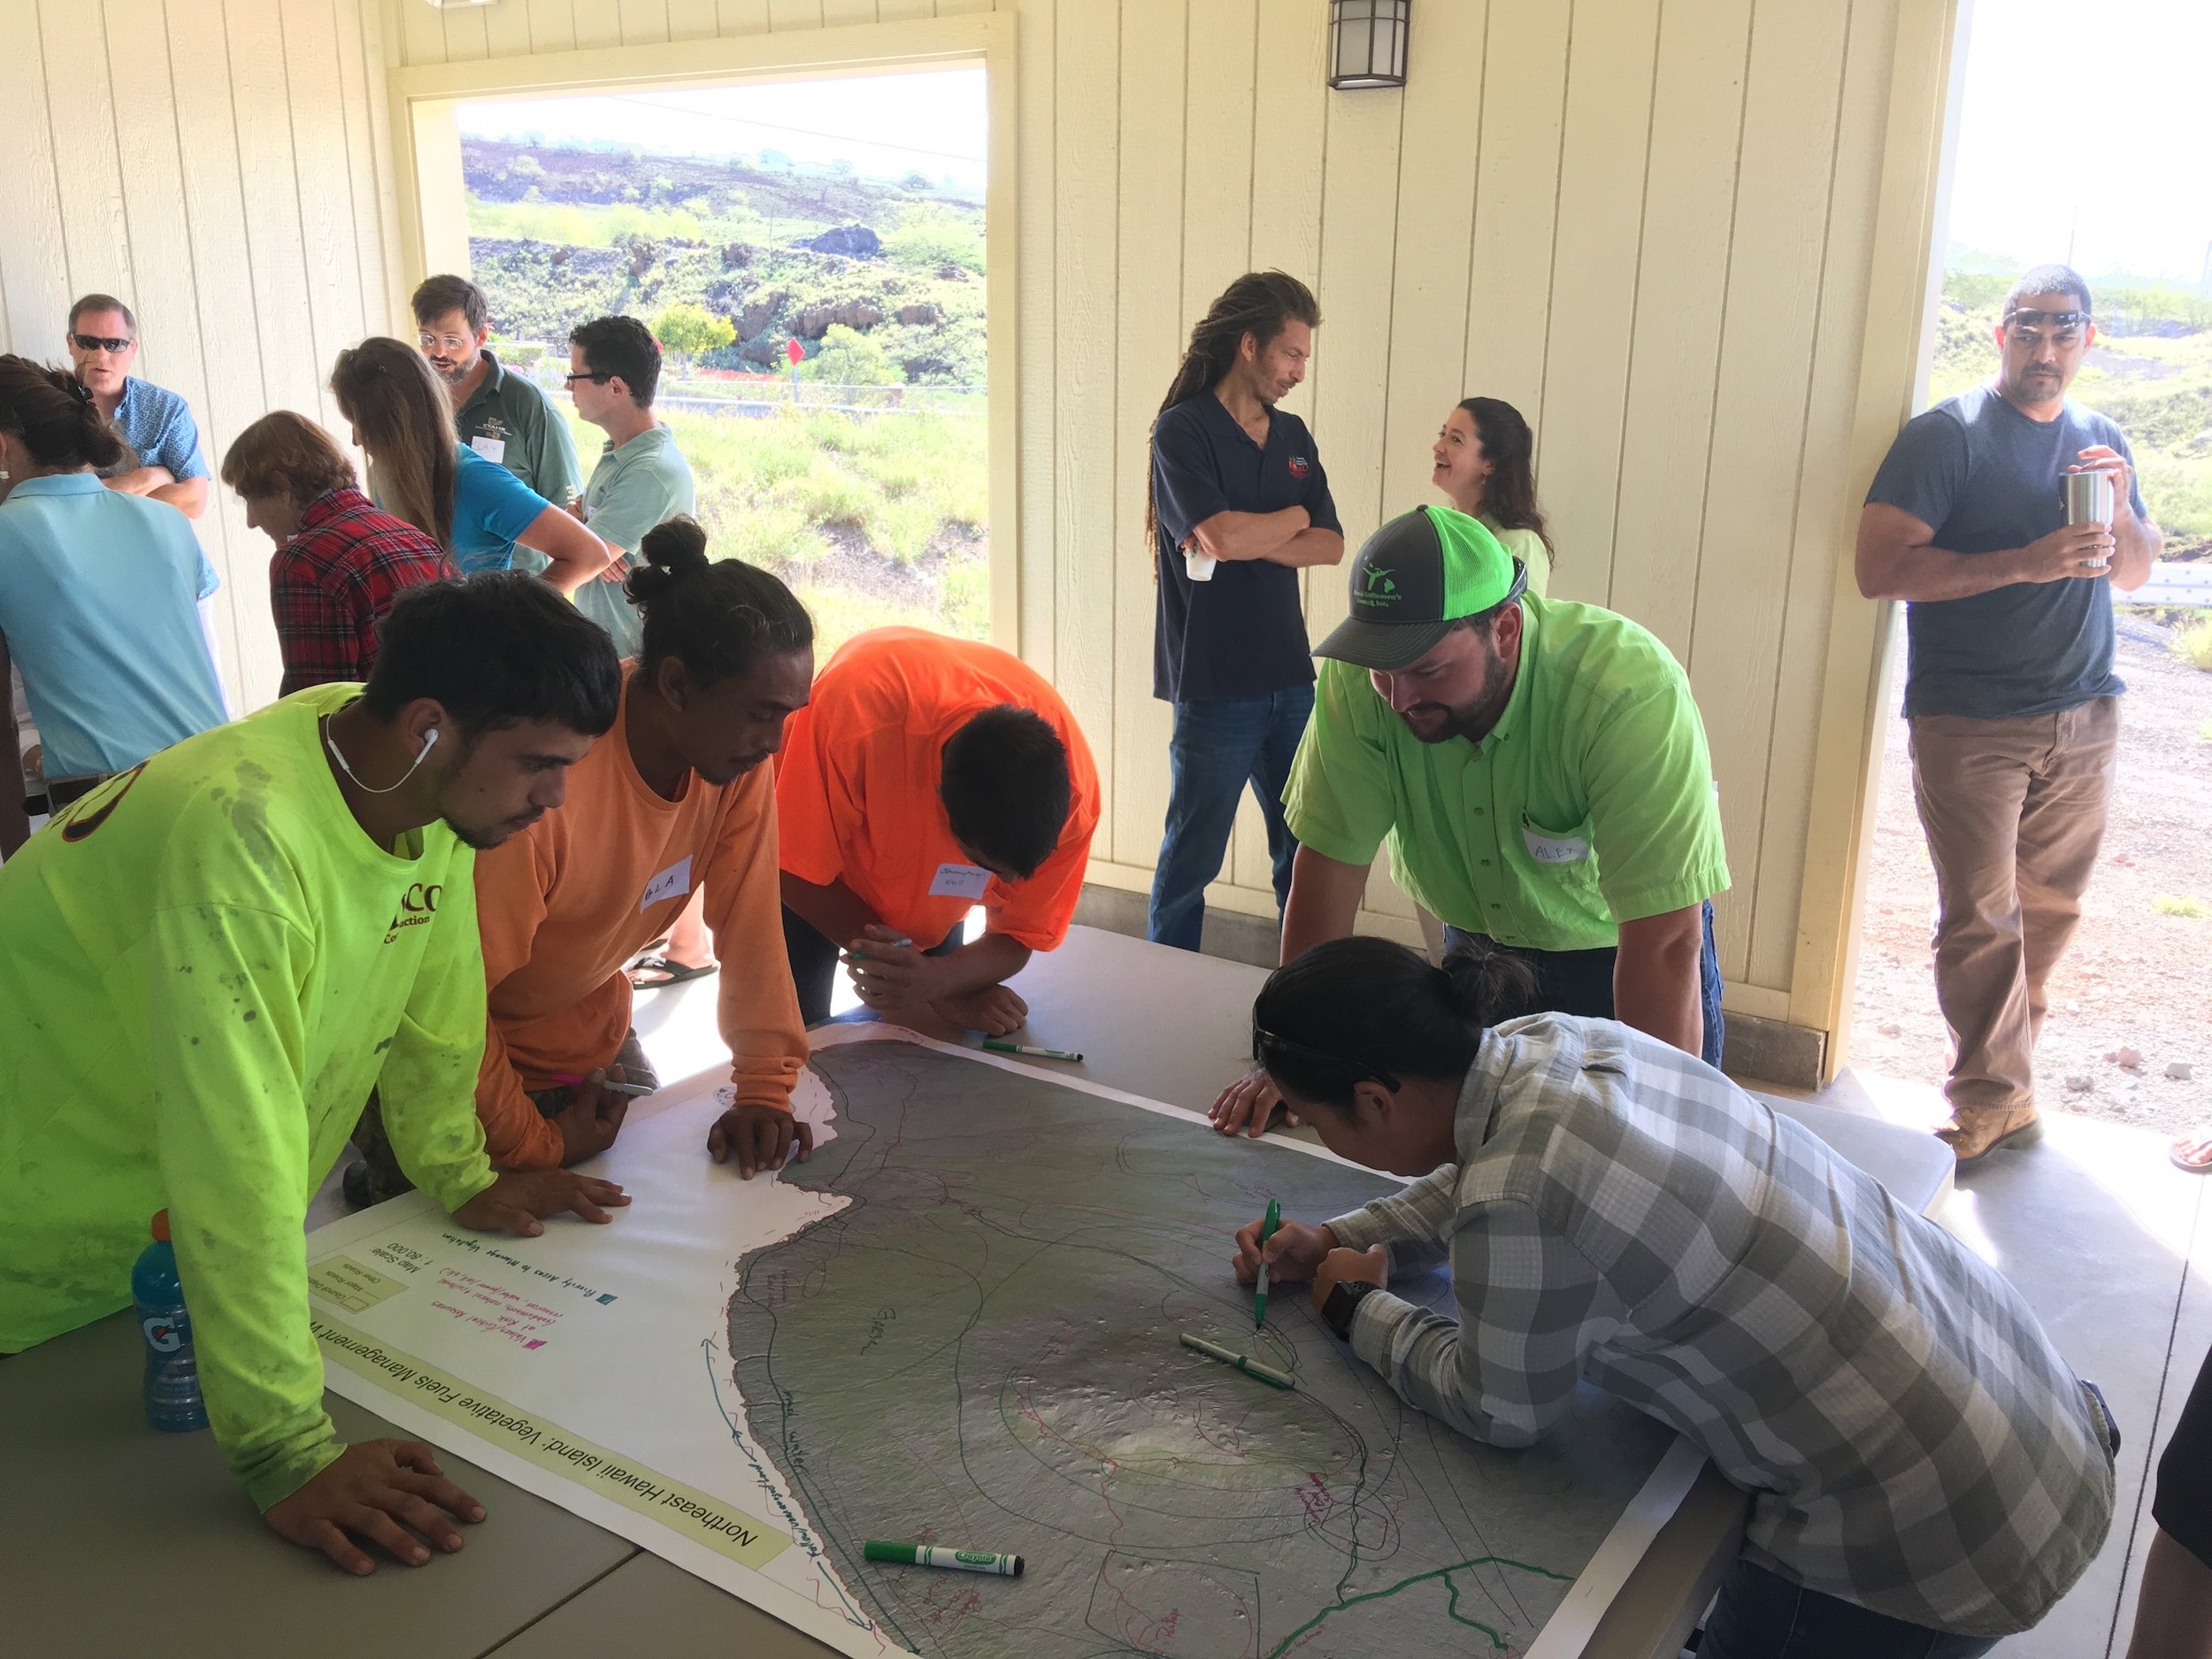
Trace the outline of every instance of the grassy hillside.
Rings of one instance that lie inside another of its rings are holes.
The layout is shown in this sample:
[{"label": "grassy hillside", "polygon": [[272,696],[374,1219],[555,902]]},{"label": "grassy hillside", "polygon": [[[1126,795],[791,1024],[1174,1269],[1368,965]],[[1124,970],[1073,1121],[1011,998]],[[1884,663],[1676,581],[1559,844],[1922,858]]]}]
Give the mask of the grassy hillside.
[{"label": "grassy hillside", "polygon": [[[2196,558],[2212,554],[2212,303],[2179,289],[2094,285],[2101,335],[2070,391],[2072,397],[2111,417],[2127,434],[2136,457],[2145,503],[2166,535],[2168,557]],[[1992,377],[1999,362],[1993,336],[2008,277],[1955,272],[1947,276],[1939,317],[1940,335],[1929,391],[1932,400],[1944,399]]]},{"label": "grassy hillside", "polygon": [[[984,377],[984,253],[980,205],[914,180],[904,186],[842,175],[606,150],[549,149],[475,139],[464,143],[473,272],[491,302],[501,336],[559,346],[575,323],[616,311],[649,319],[676,302],[695,303],[734,326],[733,344],[701,357],[703,367],[781,369],[786,343],[795,336],[810,356],[833,322],[853,327],[883,348],[896,378],[915,384],[979,384]],[[827,234],[862,252],[825,251],[804,245]]]},{"label": "grassy hillside", "polygon": [[[983,219],[979,204],[938,189],[918,173],[896,185],[822,169],[465,140],[472,274],[488,296],[502,341],[541,345],[564,361],[569,329],[590,317],[626,313],[651,322],[671,305],[689,302],[732,322],[735,342],[698,358],[703,368],[783,372],[787,342],[797,338],[810,360],[803,374],[848,382],[865,373],[886,384],[981,386],[985,369]],[[777,572],[803,596],[817,621],[818,657],[864,629],[900,622],[979,639],[987,629],[987,467],[981,399],[938,395],[946,409],[856,417],[816,408],[758,419],[664,407],[663,414],[692,468],[712,555],[741,557]],[[725,397],[740,389],[729,380],[680,380],[671,366],[663,393]],[[576,422],[568,398],[557,395],[588,469],[603,448],[603,434]],[[834,326],[845,348],[823,358],[824,338]]]}]

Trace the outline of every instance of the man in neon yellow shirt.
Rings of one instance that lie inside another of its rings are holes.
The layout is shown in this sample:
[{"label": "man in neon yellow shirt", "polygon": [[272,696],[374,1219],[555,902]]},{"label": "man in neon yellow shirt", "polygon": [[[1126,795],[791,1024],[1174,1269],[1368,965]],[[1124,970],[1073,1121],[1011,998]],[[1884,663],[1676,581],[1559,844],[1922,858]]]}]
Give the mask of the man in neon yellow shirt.
[{"label": "man in neon yellow shirt", "polygon": [[129,1305],[129,1272],[155,1210],[168,1210],[210,1420],[232,1470],[277,1532],[360,1573],[373,1565],[349,1530],[416,1565],[461,1540],[448,1516],[479,1520],[482,1509],[441,1477],[426,1447],[395,1440],[342,1446],[322,1407],[323,1366],[309,1325],[303,1218],[373,1087],[407,1172],[466,1225],[537,1233],[541,1217],[571,1210],[596,1222],[626,1199],[614,1185],[559,1171],[494,1177],[472,1102],[487,1018],[471,849],[496,845],[561,802],[565,772],[614,721],[619,668],[605,634],[541,584],[519,575],[413,589],[390,612],[370,684],[317,687],[179,744],[86,795],[0,869],[0,1355],[20,1350]]},{"label": "man in neon yellow shirt", "polygon": [[[1662,642],[1632,620],[1606,610],[1526,593],[1526,572],[1479,521],[1451,509],[1425,507],[1386,522],[1363,547],[1351,573],[1351,616],[1323,641],[1315,709],[1285,793],[1286,817],[1300,843],[1283,932],[1281,960],[1352,932],[1373,856],[1386,843],[1398,884],[1447,924],[1448,940],[1467,937],[1507,947],[1530,964],[1540,1010],[1621,1020],[1717,1066],[1723,1033],[1710,899],[1730,884],[1705,733],[1686,675]],[[1279,1097],[1257,1071],[1225,1089],[1212,1110],[1217,1128],[1259,1133]]]}]

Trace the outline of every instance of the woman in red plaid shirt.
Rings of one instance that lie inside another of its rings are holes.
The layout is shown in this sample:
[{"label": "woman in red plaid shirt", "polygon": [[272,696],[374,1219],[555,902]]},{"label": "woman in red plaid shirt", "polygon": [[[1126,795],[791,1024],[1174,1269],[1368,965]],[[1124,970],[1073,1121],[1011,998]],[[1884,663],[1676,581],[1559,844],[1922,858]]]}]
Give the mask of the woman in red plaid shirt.
[{"label": "woman in red plaid shirt", "polygon": [[437,543],[416,526],[378,508],[358,489],[352,465],[321,427],[296,413],[280,410],[246,427],[228,450],[220,476],[245,502],[249,525],[265,532],[277,547],[270,569],[272,605],[284,666],[280,695],[324,683],[365,680],[378,652],[377,626],[401,591],[458,574]]}]

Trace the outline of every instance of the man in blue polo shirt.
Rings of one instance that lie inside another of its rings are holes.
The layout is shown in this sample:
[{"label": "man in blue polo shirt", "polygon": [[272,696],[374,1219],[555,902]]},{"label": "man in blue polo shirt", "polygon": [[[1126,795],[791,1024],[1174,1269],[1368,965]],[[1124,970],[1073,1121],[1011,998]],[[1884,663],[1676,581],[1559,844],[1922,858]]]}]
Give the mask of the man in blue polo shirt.
[{"label": "man in blue polo shirt", "polygon": [[1174,705],[1170,803],[1149,903],[1148,935],[1153,941],[1194,951],[1201,948],[1206,886],[1219,873],[1241,794],[1248,781],[1265,817],[1279,913],[1287,898],[1296,844],[1284,819],[1281,795],[1313,705],[1313,672],[1300,601],[1299,569],[1341,561],[1344,540],[1317,450],[1304,423],[1275,405],[1303,380],[1319,310],[1310,291],[1294,278],[1276,270],[1240,276],[1199,322],[1154,426],[1147,518],[1158,565],[1154,695]]},{"label": "man in blue polo shirt", "polygon": [[123,471],[102,479],[108,488],[162,501],[196,519],[205,511],[210,472],[196,422],[183,396],[130,375],[140,349],[134,313],[120,299],[97,292],[79,298],[70,311],[65,340],[77,376],[90,391],[101,413],[112,423],[134,453]]}]

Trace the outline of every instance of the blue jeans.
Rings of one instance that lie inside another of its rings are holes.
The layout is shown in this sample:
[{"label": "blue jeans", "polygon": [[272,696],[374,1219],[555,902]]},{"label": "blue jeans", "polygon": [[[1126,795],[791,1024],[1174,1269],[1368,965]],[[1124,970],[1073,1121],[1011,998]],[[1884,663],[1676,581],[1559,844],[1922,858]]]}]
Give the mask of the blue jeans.
[{"label": "blue jeans", "polygon": [[[1613,977],[1617,950],[1610,948],[1567,951],[1511,949],[1535,972],[1537,1009],[1582,1017],[1615,1018]],[[1723,985],[1716,949],[1713,905],[1708,900],[1703,906],[1701,959],[1701,1001],[1703,1016],[1703,1040],[1700,1057],[1717,1070],[1721,1065],[1724,1032],[1721,1006]],[[1480,937],[1448,925],[1445,929],[1447,950],[1463,941]]]},{"label": "blue jeans", "polygon": [[1171,798],[1148,907],[1148,938],[1155,942],[1195,952],[1201,948],[1206,887],[1221,871],[1242,791],[1248,781],[1264,814],[1279,914],[1286,902],[1296,843],[1285,821],[1281,800],[1296,750],[1311,713],[1314,690],[1307,684],[1259,698],[1177,703],[1171,748]]},{"label": "blue jeans", "polygon": [[1697,1651],[1700,1659],[1974,1659],[1995,1647],[1996,1640],[1949,1634],[1890,1617],[1792,1582],[1739,1558],[1724,1575],[1716,1606]]}]

